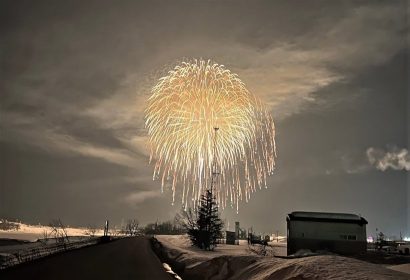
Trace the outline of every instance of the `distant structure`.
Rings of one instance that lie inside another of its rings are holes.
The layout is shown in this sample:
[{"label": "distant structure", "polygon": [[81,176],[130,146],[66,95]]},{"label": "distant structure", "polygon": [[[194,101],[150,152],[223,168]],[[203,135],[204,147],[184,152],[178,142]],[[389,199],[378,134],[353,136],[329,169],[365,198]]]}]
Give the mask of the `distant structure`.
[{"label": "distant structure", "polygon": [[240,225],[239,221],[236,221],[235,224],[235,236],[238,244],[239,244],[240,234]]},{"label": "distant structure", "polygon": [[109,221],[107,220],[106,220],[104,228],[104,235],[102,236],[108,236],[109,225]]},{"label": "distant structure", "polygon": [[326,250],[332,252],[343,254],[353,254],[365,252],[367,248],[366,227],[367,222],[364,218],[354,214],[336,213],[308,212],[297,211],[289,214],[286,219],[287,223],[287,254],[291,255],[302,249],[308,249],[314,252],[320,250]]},{"label": "distant structure", "polygon": [[242,240],[246,240],[248,235],[247,236],[247,232],[246,229],[241,229],[240,227],[239,232],[239,239]]},{"label": "distant structure", "polygon": [[229,220],[228,223],[228,229],[225,233],[226,240],[225,238],[225,243],[231,245],[239,245],[240,233],[241,233],[240,224],[237,220],[235,223],[235,231],[229,231]]},{"label": "distant structure", "polygon": [[236,245],[236,233],[232,231],[226,231],[226,244],[232,245]]}]

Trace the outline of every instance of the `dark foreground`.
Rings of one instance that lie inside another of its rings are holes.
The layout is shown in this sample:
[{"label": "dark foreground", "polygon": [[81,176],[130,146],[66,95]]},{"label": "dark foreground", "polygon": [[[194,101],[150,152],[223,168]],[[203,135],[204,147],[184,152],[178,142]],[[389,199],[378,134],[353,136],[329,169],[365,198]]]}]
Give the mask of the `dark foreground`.
[{"label": "dark foreground", "polygon": [[4,280],[9,279],[40,279],[44,280],[67,279],[85,279],[89,280],[94,279],[126,279],[141,280],[146,279],[167,280],[174,279],[165,272],[160,261],[151,249],[149,238],[143,237],[135,237],[122,239],[108,243],[75,250],[37,260],[0,271],[0,279]]}]

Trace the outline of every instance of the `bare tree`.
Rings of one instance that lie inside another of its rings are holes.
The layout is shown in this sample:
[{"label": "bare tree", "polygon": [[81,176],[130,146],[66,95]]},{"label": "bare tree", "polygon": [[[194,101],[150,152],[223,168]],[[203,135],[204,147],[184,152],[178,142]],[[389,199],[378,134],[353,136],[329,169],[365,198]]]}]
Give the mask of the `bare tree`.
[{"label": "bare tree", "polygon": [[16,222],[12,222],[5,219],[0,219],[0,229],[3,230],[17,230],[17,232],[20,228],[20,224]]},{"label": "bare tree", "polygon": [[248,251],[251,253],[261,256],[275,256],[274,251],[272,246],[264,244],[256,244],[254,245],[248,244]]},{"label": "bare tree", "polygon": [[50,234],[54,235],[54,237],[56,241],[56,243],[68,243],[69,241],[67,233],[66,228],[62,222],[61,219],[55,219],[57,220],[53,220],[49,225],[52,229],[51,233]]},{"label": "bare tree", "polygon": [[122,234],[120,233],[124,233],[124,231],[120,229],[116,228],[112,229],[111,228],[110,235],[113,236],[118,236]]},{"label": "bare tree", "polygon": [[49,232],[45,229],[44,228],[42,236],[44,237],[40,240],[43,245],[46,245],[48,241],[50,236]]},{"label": "bare tree", "polygon": [[85,233],[85,234],[91,236],[89,237],[94,237],[97,231],[97,228],[93,225],[89,225],[86,230]]},{"label": "bare tree", "polygon": [[126,235],[134,236],[137,235],[138,231],[139,224],[138,220],[134,219],[130,220],[127,221],[125,231]]},{"label": "bare tree", "polygon": [[179,224],[183,229],[187,232],[198,229],[197,221],[198,219],[198,213],[194,210],[191,208],[187,208],[189,209],[182,209],[181,212],[176,214],[175,219],[175,223]]}]

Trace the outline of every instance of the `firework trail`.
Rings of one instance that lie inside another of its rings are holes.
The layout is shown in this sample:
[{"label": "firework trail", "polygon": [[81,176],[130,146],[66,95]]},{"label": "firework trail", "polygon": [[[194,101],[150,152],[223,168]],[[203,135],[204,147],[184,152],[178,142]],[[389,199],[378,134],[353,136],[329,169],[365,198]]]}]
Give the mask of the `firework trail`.
[{"label": "firework trail", "polygon": [[[166,183],[171,184],[174,201],[176,192],[181,193],[182,203],[186,206],[191,200],[196,201],[206,188],[210,187],[214,164],[218,173],[214,189],[219,205],[225,208],[227,201],[238,206],[238,202],[244,199],[248,201],[252,193],[266,185],[266,179],[274,170],[276,154],[274,123],[271,116],[258,98],[251,94],[237,75],[232,73],[223,66],[203,60],[195,60],[188,62],[183,62],[159,80],[152,90],[145,113],[145,120],[150,138],[151,148],[150,162],[155,159],[153,179],[161,178],[163,188]],[[216,133],[215,128],[219,128]]]}]

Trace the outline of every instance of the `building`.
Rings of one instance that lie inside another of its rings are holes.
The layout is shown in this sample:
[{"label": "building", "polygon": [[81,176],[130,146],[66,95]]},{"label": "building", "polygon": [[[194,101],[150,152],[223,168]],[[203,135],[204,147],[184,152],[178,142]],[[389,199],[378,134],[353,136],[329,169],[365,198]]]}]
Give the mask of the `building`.
[{"label": "building", "polygon": [[308,212],[297,211],[287,215],[287,254],[291,255],[302,249],[308,249],[314,252],[320,250],[325,250],[342,254],[353,254],[365,252],[367,248],[366,227],[367,222],[364,218],[354,214],[334,213]]},{"label": "building", "polygon": [[236,245],[236,233],[232,231],[226,231],[226,242],[224,243],[232,245]]}]

